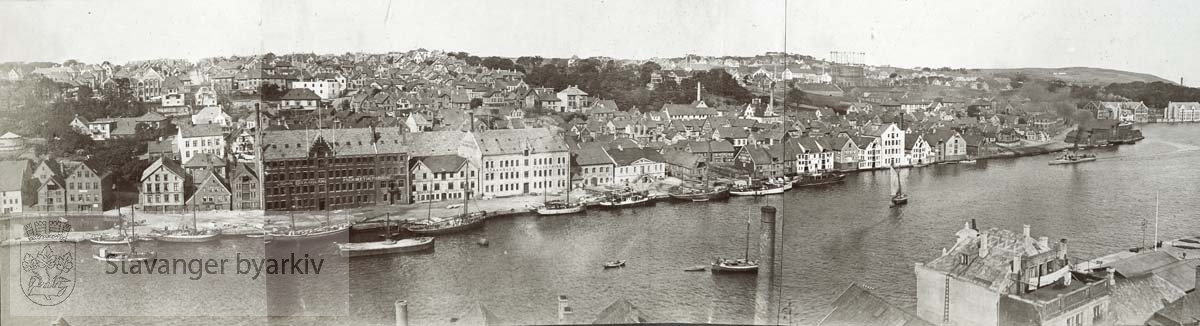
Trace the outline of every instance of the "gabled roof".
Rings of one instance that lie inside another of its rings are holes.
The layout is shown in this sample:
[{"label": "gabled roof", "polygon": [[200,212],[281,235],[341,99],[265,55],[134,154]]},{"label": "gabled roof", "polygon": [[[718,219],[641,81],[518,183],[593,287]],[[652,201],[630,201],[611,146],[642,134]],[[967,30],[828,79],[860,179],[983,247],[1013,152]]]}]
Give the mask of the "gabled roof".
[{"label": "gabled roof", "polygon": [[432,172],[436,173],[451,172],[456,172],[462,170],[467,161],[466,158],[456,155],[439,155],[437,156],[433,156],[417,158],[414,163],[413,168],[417,162],[418,163],[422,164]]},{"label": "gabled roof", "polygon": [[832,304],[833,308],[817,324],[821,326],[847,326],[880,325],[929,326],[934,326],[929,323],[909,312],[899,308],[873,294],[867,289],[857,284],[852,283]]},{"label": "gabled roof", "polygon": [[608,147],[607,152],[616,164],[616,166],[627,166],[639,160],[644,159],[662,164],[664,160],[661,154],[654,150],[649,148],[637,148],[623,147],[619,148],[613,147]]},{"label": "gabled roof", "polygon": [[226,167],[226,162],[212,154],[208,153],[201,153],[194,156],[183,165],[184,168],[197,168],[220,167]]},{"label": "gabled roof", "polygon": [[482,155],[518,154],[527,149],[535,153],[540,152],[559,152],[568,150],[563,140],[548,129],[542,128],[530,128],[526,129],[504,130],[488,130],[475,134]]},{"label": "gabled roof", "polygon": [[295,88],[291,89],[281,97],[281,100],[320,100],[321,98],[311,90],[304,88]]},{"label": "gabled roof", "polygon": [[643,313],[629,302],[623,298],[617,300],[601,312],[592,324],[630,324],[645,323],[649,321]]},{"label": "gabled roof", "polygon": [[160,158],[143,171],[141,178],[139,180],[144,182],[155,172],[159,170],[165,170],[176,175],[181,178],[185,178],[187,175],[184,169],[179,164],[172,160]]}]

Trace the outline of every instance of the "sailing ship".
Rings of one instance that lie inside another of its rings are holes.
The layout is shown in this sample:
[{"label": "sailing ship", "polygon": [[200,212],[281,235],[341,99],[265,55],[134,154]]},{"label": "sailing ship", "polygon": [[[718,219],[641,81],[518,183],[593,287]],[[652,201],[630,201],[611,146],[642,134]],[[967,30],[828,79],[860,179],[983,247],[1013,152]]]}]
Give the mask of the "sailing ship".
[{"label": "sailing ship", "polygon": [[[95,244],[102,245],[122,245],[138,240],[125,232],[125,227],[127,223],[124,223],[120,214],[118,214],[118,230],[117,234],[97,234],[92,236],[87,240]],[[133,225],[128,228],[133,229]],[[134,212],[132,208],[130,212]]]},{"label": "sailing ship", "polygon": [[790,180],[768,180],[763,182],[748,182],[747,185],[735,187],[729,191],[731,195],[740,196],[761,196],[777,194],[781,194],[793,187],[793,182]]},{"label": "sailing ship", "polygon": [[[585,210],[583,203],[571,203],[570,198],[571,189],[566,189],[566,200],[548,200],[548,191],[543,192],[544,198],[543,206],[536,208],[536,213],[540,215],[561,215],[579,213]],[[568,180],[571,180],[570,168],[568,170]]]},{"label": "sailing ship", "polygon": [[124,244],[128,246],[129,251],[109,251],[108,248],[100,248],[97,254],[92,257],[95,259],[106,262],[135,262],[148,260],[156,257],[156,253],[152,251],[144,252],[140,252],[135,249],[134,242],[132,239],[136,239],[136,229],[131,228],[129,237],[127,238],[132,240]]},{"label": "sailing ship", "polygon": [[746,223],[745,242],[745,253],[743,258],[731,259],[719,258],[711,264],[711,272],[755,272],[758,268],[758,261],[750,260],[749,255],[750,239],[749,235],[751,222],[748,216]]},{"label": "sailing ship", "polygon": [[897,186],[896,191],[892,197],[891,200],[893,206],[897,206],[906,205],[908,202],[908,195],[903,192],[902,181],[898,172],[894,168],[894,166],[888,165],[891,172],[896,178]]},{"label": "sailing ship", "polygon": [[473,213],[469,211],[469,187],[463,187],[463,202],[462,206],[463,212],[459,215],[451,218],[443,219],[435,219],[428,217],[426,223],[414,224],[404,227],[409,231],[421,235],[437,235],[450,234],[465,231],[480,226],[487,216],[485,212],[475,212]]},{"label": "sailing ship", "polygon": [[157,239],[164,242],[187,243],[195,243],[211,241],[217,239],[222,232],[218,229],[200,230],[197,226],[195,210],[193,206],[193,219],[192,228],[188,229],[184,228],[172,231],[164,230],[162,234],[158,235]]},{"label": "sailing ship", "polygon": [[723,187],[714,187],[710,185],[699,189],[693,188],[687,188],[682,186],[676,187],[676,191],[669,194],[671,198],[679,200],[687,200],[695,202],[724,199],[730,197],[730,189]]},{"label": "sailing ship", "polygon": [[385,240],[381,241],[357,243],[337,243],[340,257],[353,257],[402,253],[425,251],[434,248],[434,237],[420,237],[408,239],[396,240],[391,239],[393,232],[391,228],[390,218],[390,214],[388,214],[385,221]]},{"label": "sailing ship", "polygon": [[817,173],[803,174],[793,183],[794,187],[803,187],[825,185],[843,182],[846,176],[844,173],[838,173],[816,172]]},{"label": "sailing ship", "polygon": [[625,191],[611,192],[605,196],[606,197],[597,203],[603,207],[614,208],[631,207],[651,203],[652,198],[644,191],[633,191],[627,188]]}]

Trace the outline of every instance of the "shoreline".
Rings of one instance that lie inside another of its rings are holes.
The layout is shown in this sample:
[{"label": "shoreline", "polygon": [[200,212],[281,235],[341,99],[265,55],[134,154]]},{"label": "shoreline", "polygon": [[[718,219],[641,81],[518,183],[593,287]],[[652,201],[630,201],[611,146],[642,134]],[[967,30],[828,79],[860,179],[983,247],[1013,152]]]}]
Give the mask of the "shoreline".
[{"label": "shoreline", "polygon": [[[388,223],[383,221],[385,215],[392,214],[391,224],[401,225],[418,221],[430,217],[443,217],[461,214],[462,209],[453,206],[458,203],[452,201],[363,207],[329,212],[301,211],[292,212],[255,210],[247,211],[216,211],[194,212],[197,225],[201,228],[221,228],[224,236],[241,236],[275,230],[286,230],[291,226],[293,217],[295,229],[313,228],[329,223],[350,223],[352,231],[372,232],[381,229]],[[533,207],[541,202],[548,195],[538,194],[525,195],[473,201],[468,208],[470,213],[481,212],[486,214],[486,219],[514,216],[534,213]],[[138,212],[134,218],[145,223],[134,227],[138,234],[147,235],[152,231],[189,225],[191,213],[168,213]],[[1009,147],[1000,146],[1004,152],[973,158],[979,160],[1009,159],[1048,154],[1073,147],[1059,140],[1037,144]],[[639,190],[648,191],[653,202],[669,198],[668,191],[659,189],[679,185],[677,178],[670,177],[648,184],[632,185]],[[92,236],[100,234],[113,235],[119,232],[115,227],[103,230],[73,231],[66,234],[66,241],[85,242]],[[571,198],[579,198],[589,207],[597,206],[593,194],[614,186],[574,189]],[[128,216],[129,207],[121,207],[110,211],[73,215],[88,219],[100,217],[106,220]],[[53,219],[53,212],[22,216],[8,216],[2,222],[19,226],[23,222]],[[0,246],[25,238],[18,227],[9,229]],[[958,161],[942,161],[921,166],[909,165],[897,167],[902,169],[919,168],[947,164],[958,164]],[[873,172],[884,168],[837,170],[841,173]],[[548,197],[559,197],[564,194],[560,193]],[[1084,146],[1083,148],[1095,148],[1099,146]],[[727,181],[736,179],[720,178]],[[66,218],[74,216],[67,213]]]}]

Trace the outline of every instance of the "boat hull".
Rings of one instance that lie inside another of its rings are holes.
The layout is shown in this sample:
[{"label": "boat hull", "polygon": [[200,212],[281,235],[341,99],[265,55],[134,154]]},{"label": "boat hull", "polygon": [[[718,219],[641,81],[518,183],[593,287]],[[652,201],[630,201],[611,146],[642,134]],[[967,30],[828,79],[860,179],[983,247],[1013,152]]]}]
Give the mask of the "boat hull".
[{"label": "boat hull", "polygon": [[598,203],[601,207],[610,208],[621,208],[639,206],[648,204],[653,202],[650,198],[644,198],[637,200],[630,200],[618,202],[614,202],[604,201]]},{"label": "boat hull", "polygon": [[843,182],[845,178],[845,174],[839,174],[829,177],[803,177],[799,180],[794,183],[794,187],[806,187],[826,185],[834,184]]},{"label": "boat hull", "polygon": [[686,201],[704,201],[724,199],[728,198],[730,195],[729,191],[725,190],[720,191],[712,192],[695,193],[673,194],[669,195],[672,199]]},{"label": "boat hull", "polygon": [[541,207],[536,210],[537,214],[549,216],[550,215],[558,215],[573,214],[583,212],[586,208],[582,205],[577,205],[577,206],[562,208],[553,208]]},{"label": "boat hull", "polygon": [[123,245],[128,244],[132,241],[128,239],[116,240],[91,239],[88,239],[88,241],[94,244],[101,245]]},{"label": "boat hull", "polygon": [[1094,161],[1097,159],[1095,158],[1081,158],[1083,159],[1073,160],[1056,160],[1049,162],[1049,165],[1058,165],[1075,164]]},{"label": "boat hull", "polygon": [[776,188],[765,189],[749,190],[731,190],[729,194],[736,196],[765,196],[767,195],[782,194],[791,187],[778,187]]},{"label": "boat hull", "polygon": [[274,242],[295,242],[306,241],[329,240],[333,240],[340,237],[344,238],[349,236],[350,227],[348,227],[338,229],[306,234],[269,234],[263,237],[266,240]]},{"label": "boat hull", "polygon": [[458,225],[436,228],[429,228],[422,226],[415,226],[406,227],[407,231],[420,235],[443,235],[457,233],[467,231],[482,226],[484,219],[480,218],[479,219]]},{"label": "boat hull", "polygon": [[715,263],[709,268],[712,272],[735,273],[742,273],[757,272],[759,266],[755,265],[737,266],[733,266]]},{"label": "boat hull", "polygon": [[157,237],[158,241],[172,243],[196,243],[207,242],[215,240],[220,236],[220,233],[212,233],[214,234],[194,235],[164,235]]},{"label": "boat hull", "polygon": [[360,243],[338,243],[340,257],[355,257],[420,252],[434,249],[435,243],[434,238],[430,237],[423,237],[425,238],[407,239],[401,240],[391,243],[384,241],[380,242]]}]

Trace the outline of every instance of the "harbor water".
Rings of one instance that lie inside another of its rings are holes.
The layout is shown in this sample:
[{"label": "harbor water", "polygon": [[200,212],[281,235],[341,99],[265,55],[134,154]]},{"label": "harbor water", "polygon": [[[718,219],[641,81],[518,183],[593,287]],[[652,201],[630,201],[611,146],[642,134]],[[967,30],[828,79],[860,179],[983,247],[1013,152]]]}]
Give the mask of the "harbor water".
[{"label": "harbor water", "polygon": [[[410,325],[445,324],[479,304],[506,323],[557,323],[557,297],[566,294],[573,312],[565,321],[589,324],[605,307],[619,299],[627,299],[653,322],[747,323],[753,321],[755,276],[683,271],[688,267],[710,263],[716,257],[738,258],[746,254],[755,259],[760,205],[778,207],[781,305],[790,309],[784,314],[797,324],[815,324],[830,308],[830,303],[851,283],[863,284],[888,301],[907,309],[916,306],[914,263],[929,261],[953,244],[955,231],[974,218],[980,228],[1000,228],[1018,231],[1030,224],[1033,235],[1070,239],[1072,257],[1089,258],[1150,243],[1154,233],[1155,195],[1159,196],[1158,233],[1161,240],[1200,234],[1200,124],[1141,126],[1147,139],[1135,145],[1096,150],[1097,162],[1049,167],[1050,155],[900,170],[911,203],[901,208],[889,208],[890,172],[882,171],[850,174],[842,184],[793,190],[783,195],[708,202],[660,202],[652,206],[613,210],[591,210],[584,214],[544,217],[525,215],[488,220],[482,228],[461,234],[437,237],[435,250],[424,254],[366,257],[331,264],[328,273],[344,275],[345,283],[318,277],[277,286],[260,286],[244,277],[221,275],[194,281],[183,275],[139,278],[104,274],[104,265],[90,258],[97,246],[79,243],[76,265],[79,280],[71,297],[60,306],[35,308],[49,316],[56,309],[70,309],[65,318],[73,324],[188,324],[217,321],[233,324],[392,324],[394,300],[407,300]],[[289,249],[264,247],[260,239],[226,238],[207,244],[147,244],[161,256],[231,256],[239,252],[285,252]],[[58,317],[13,317],[25,304],[12,304],[3,319],[43,326]],[[152,315],[103,317],[116,306],[133,306]],[[262,311],[292,315],[346,315],[341,317],[189,317],[211,315],[262,316]],[[336,258],[332,243],[304,248],[315,257]],[[17,248],[2,248],[6,276],[18,267],[7,265]],[[603,261],[626,260],[625,268],[603,269]],[[6,277],[3,296],[8,301],[12,290]],[[369,240],[376,235],[356,233],[355,240]],[[490,246],[479,246],[479,238],[486,238]]]}]

